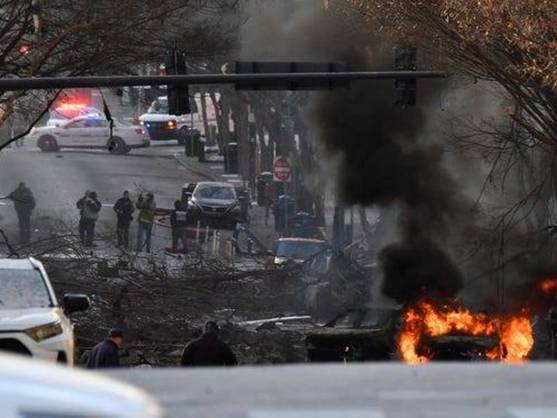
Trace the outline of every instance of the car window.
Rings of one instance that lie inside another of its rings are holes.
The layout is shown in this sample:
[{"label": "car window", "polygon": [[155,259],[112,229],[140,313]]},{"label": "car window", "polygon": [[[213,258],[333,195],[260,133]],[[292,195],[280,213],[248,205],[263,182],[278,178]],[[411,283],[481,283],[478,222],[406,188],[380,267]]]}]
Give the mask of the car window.
[{"label": "car window", "polygon": [[89,119],[85,119],[85,127],[104,127],[108,124],[106,120],[98,119],[87,118]]},{"label": "car window", "polygon": [[352,311],[337,318],[337,319],[333,325],[337,328],[354,328],[356,325],[356,321],[358,317],[358,312],[354,311]]},{"label": "car window", "polygon": [[74,121],[67,124],[66,127],[72,129],[77,128],[81,128],[86,127],[86,120],[84,119],[79,119],[81,120]]},{"label": "car window", "polygon": [[149,108],[147,113],[156,114],[168,114],[169,110],[168,105],[168,101],[166,100],[155,100],[151,105]]},{"label": "car window", "polygon": [[309,258],[318,253],[323,249],[323,245],[320,243],[306,242],[288,241],[284,241],[278,243],[276,250],[276,255],[280,257],[295,258]]},{"label": "car window", "polygon": [[371,309],[366,311],[362,320],[360,326],[364,328],[370,328],[380,326],[385,320],[386,315],[385,312],[377,309]]},{"label": "car window", "polygon": [[232,187],[220,186],[202,186],[197,188],[194,194],[196,198],[207,199],[227,200],[231,200],[235,199],[235,195],[234,191]]},{"label": "car window", "polygon": [[53,305],[45,282],[39,271],[34,269],[0,269],[0,310],[35,308],[45,308]]}]

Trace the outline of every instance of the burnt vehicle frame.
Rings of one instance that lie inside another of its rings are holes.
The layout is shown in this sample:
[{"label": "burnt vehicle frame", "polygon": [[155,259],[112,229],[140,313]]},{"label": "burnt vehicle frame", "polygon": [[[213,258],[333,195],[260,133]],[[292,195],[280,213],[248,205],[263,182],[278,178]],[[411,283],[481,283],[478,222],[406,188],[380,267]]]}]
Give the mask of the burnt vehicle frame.
[{"label": "burnt vehicle frame", "polygon": [[307,352],[307,361],[312,362],[354,362],[391,360],[397,358],[396,338],[401,322],[401,307],[372,307],[353,308],[345,311],[318,329],[307,332],[305,340]]}]

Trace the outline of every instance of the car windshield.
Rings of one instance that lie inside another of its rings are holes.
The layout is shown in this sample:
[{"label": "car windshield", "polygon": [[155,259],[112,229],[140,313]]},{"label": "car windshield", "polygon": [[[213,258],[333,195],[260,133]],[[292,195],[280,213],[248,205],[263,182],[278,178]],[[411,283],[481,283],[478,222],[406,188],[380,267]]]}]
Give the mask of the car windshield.
[{"label": "car windshield", "polygon": [[323,247],[322,243],[290,241],[283,241],[278,243],[276,250],[276,256],[280,257],[302,259],[306,259],[322,251]]},{"label": "car windshield", "polygon": [[44,280],[38,270],[32,269],[0,269],[0,310],[35,308],[45,308],[53,305],[49,293]]},{"label": "car windshield", "polygon": [[194,193],[194,197],[201,199],[229,200],[235,199],[235,195],[234,191],[232,187],[220,186],[200,186]]},{"label": "car windshield", "polygon": [[168,114],[169,111],[168,102],[166,99],[158,99],[153,102],[149,108],[147,113],[154,114]]}]

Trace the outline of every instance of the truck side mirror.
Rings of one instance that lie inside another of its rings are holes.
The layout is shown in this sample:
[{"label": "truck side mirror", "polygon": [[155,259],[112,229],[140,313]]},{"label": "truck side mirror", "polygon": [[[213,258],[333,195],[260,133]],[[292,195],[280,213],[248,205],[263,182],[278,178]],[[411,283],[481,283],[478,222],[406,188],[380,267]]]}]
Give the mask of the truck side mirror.
[{"label": "truck side mirror", "polygon": [[64,309],[67,315],[69,315],[75,312],[87,310],[90,306],[90,301],[88,296],[83,294],[64,294],[63,301]]}]

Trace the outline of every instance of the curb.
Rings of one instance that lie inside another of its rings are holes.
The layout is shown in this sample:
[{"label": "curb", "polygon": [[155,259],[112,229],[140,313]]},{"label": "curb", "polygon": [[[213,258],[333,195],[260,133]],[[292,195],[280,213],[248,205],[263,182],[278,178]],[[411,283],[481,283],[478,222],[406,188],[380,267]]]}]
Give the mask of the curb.
[{"label": "curb", "polygon": [[173,154],[173,158],[177,161],[176,162],[193,173],[205,178],[211,181],[217,181],[219,178],[209,171],[199,167],[195,168],[183,158],[180,157],[178,152]]}]

